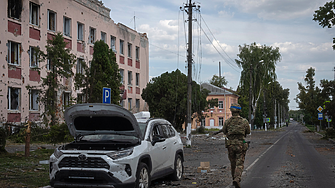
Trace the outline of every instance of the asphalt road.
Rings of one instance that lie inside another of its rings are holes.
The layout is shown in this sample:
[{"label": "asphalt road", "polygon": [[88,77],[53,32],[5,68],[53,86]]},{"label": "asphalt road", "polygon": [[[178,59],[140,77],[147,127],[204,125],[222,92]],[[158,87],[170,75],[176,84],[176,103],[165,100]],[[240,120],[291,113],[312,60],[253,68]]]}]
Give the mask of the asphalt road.
[{"label": "asphalt road", "polygon": [[256,187],[258,188],[281,187],[310,187],[314,188],[333,187],[335,186],[335,175],[331,168],[330,168],[328,159],[317,151],[314,144],[308,141],[305,136],[303,136],[305,128],[296,122],[292,122],[287,128],[271,140],[268,148],[262,153],[255,158],[251,164],[247,165],[243,176],[241,186],[244,188],[252,188]]}]

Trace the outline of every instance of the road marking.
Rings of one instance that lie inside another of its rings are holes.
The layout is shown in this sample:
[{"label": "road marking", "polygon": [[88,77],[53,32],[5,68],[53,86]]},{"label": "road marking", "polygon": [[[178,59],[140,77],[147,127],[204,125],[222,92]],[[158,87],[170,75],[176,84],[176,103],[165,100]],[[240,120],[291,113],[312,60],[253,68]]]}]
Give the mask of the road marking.
[{"label": "road marking", "polygon": [[247,168],[243,171],[242,175],[246,173],[245,171],[247,171],[251,169],[258,161],[262,156],[263,156],[276,144],[285,136],[290,132],[290,131],[286,133],[281,137],[273,144],[265,151]]}]

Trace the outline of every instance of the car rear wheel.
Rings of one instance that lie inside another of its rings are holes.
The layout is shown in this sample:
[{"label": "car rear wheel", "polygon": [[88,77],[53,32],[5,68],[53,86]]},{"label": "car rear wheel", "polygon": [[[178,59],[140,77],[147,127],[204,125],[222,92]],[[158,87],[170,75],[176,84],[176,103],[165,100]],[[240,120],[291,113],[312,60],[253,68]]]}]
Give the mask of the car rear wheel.
[{"label": "car rear wheel", "polygon": [[176,157],[174,165],[174,173],[172,175],[172,179],[178,181],[182,179],[183,173],[184,167],[183,169],[183,164],[182,157],[178,154]]},{"label": "car rear wheel", "polygon": [[138,166],[136,176],[136,186],[134,187],[139,188],[149,188],[150,184],[150,176],[149,172],[148,167],[145,163],[140,163]]}]

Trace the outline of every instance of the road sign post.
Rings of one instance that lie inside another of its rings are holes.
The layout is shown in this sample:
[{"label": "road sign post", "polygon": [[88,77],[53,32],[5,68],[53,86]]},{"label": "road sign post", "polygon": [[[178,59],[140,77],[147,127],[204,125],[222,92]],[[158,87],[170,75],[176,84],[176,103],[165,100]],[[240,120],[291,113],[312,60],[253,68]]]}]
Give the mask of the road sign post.
[{"label": "road sign post", "polygon": [[102,103],[110,104],[111,102],[111,88],[108,88],[104,87],[103,90],[102,94],[103,96],[102,95],[103,100]]}]

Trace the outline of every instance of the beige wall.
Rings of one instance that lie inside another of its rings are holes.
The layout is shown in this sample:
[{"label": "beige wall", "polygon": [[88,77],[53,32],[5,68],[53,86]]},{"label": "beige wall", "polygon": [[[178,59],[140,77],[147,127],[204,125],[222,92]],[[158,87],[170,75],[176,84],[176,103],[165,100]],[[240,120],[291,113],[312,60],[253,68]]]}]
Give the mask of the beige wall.
[{"label": "beige wall", "polygon": [[[223,105],[221,109],[219,106],[208,110],[208,111],[203,113],[206,115],[205,123],[205,127],[209,129],[212,128],[217,128],[221,129],[222,127],[219,123],[219,119],[222,118],[222,123],[224,123],[227,119],[231,117],[231,112],[229,108],[230,108],[231,104],[239,102],[238,101],[238,96],[229,94],[231,95],[226,94],[228,95],[209,95],[206,100],[214,99],[218,99],[219,102],[222,101]],[[200,122],[198,122],[194,119],[192,124],[192,128],[193,130],[201,126]]]},{"label": "beige wall", "polygon": [[[76,57],[84,59],[87,64],[92,60],[92,50],[93,45],[89,41],[89,27],[95,28],[95,41],[101,39],[101,32],[106,33],[106,43],[111,47],[111,35],[116,37],[116,60],[120,69],[124,69],[124,87],[128,90],[127,97],[124,101],[124,107],[128,108],[128,99],[132,98],[132,105],[129,107],[135,112],[136,99],[140,100],[139,112],[147,107],[141,97],[142,92],[149,80],[149,47],[147,35],[139,33],[122,24],[116,24],[109,16],[110,10],[97,1],[87,0],[59,0],[55,1],[45,0],[22,0],[22,12],[19,19],[9,18],[7,12],[8,0],[0,0],[1,4],[0,9],[2,19],[0,21],[1,26],[0,39],[0,74],[0,121],[9,121],[22,122],[28,119],[33,119],[44,110],[41,104],[38,110],[29,110],[29,94],[26,85],[37,86],[42,82],[34,81],[32,77],[33,73],[29,65],[29,46],[37,46],[44,50],[46,43],[48,37],[58,32],[63,32],[64,21],[64,17],[71,19],[70,30],[70,36],[64,36],[66,40],[70,42],[71,47],[71,51]],[[21,60],[19,65],[10,65],[7,61],[9,40],[21,44],[20,52],[21,56]],[[15,88],[19,88],[21,92],[19,96],[19,108],[16,110],[9,110],[7,97],[8,93],[8,87]],[[29,19],[30,13],[30,2],[36,3],[39,7],[39,12],[38,17],[39,23],[37,26],[30,23]],[[48,31],[48,10],[52,11],[56,13],[56,32]],[[76,98],[79,91],[76,91],[72,79],[66,80],[62,80],[64,85],[68,86],[68,91],[71,92],[72,97]],[[77,22],[84,24],[84,32],[83,41],[77,40]],[[46,74],[46,62],[39,62],[39,67],[42,68],[40,76],[45,78]],[[120,40],[124,40],[124,55],[120,54]],[[139,58],[136,64],[135,51],[136,45],[140,50]],[[128,71],[132,72],[133,81],[128,85]],[[132,44],[131,58],[128,58],[128,43]],[[62,102],[62,95],[64,91],[58,91],[59,101],[57,102]],[[139,85],[135,85],[136,73],[139,73]],[[124,57],[124,64],[121,64],[120,59]],[[133,64],[127,64],[130,59]],[[74,73],[76,72],[76,65],[73,69]]]}]

